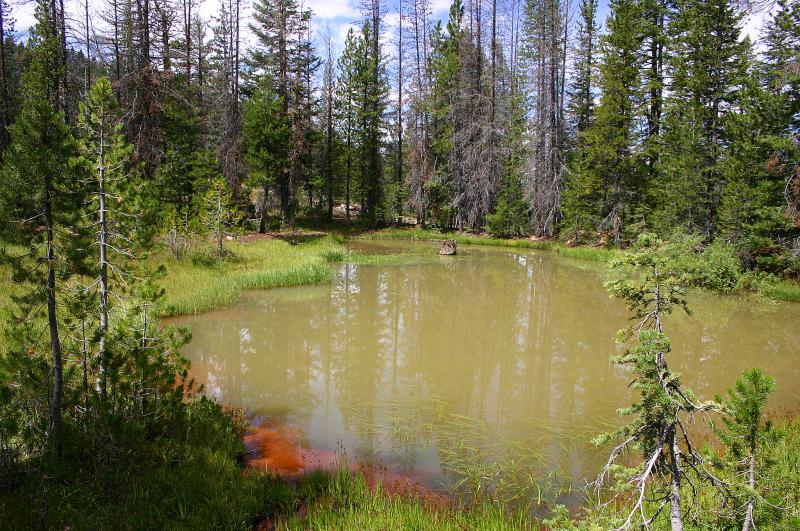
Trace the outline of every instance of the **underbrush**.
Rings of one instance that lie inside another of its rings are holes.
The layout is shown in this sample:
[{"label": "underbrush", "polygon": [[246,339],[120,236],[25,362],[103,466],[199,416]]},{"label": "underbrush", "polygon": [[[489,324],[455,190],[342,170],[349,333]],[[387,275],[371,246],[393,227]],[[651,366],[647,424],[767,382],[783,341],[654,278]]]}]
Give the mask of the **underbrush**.
[{"label": "underbrush", "polygon": [[104,422],[95,427],[95,438],[89,438],[83,428],[76,427],[68,432],[62,456],[48,455],[24,463],[11,488],[0,489],[0,529],[63,529],[84,530],[107,529],[251,529],[258,520],[286,511],[291,505],[293,497],[283,482],[270,476],[255,474],[242,475],[238,460],[244,449],[241,438],[243,426],[236,418],[208,399],[200,398],[187,403],[171,418],[133,426],[127,423]]}]

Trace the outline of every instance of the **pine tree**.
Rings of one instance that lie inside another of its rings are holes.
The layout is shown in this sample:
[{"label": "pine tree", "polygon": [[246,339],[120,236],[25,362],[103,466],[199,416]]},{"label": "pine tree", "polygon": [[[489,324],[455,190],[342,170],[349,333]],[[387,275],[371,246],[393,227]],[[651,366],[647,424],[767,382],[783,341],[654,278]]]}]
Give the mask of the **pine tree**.
[{"label": "pine tree", "polygon": [[571,126],[577,136],[587,130],[591,122],[594,106],[594,82],[596,78],[597,66],[595,62],[599,29],[597,21],[597,13],[598,5],[597,0],[581,0],[580,9],[580,18],[578,22],[576,44],[573,52],[574,60],[574,74],[569,91],[570,99],[568,112],[571,118]]},{"label": "pine tree", "polygon": [[339,135],[343,142],[341,155],[344,160],[345,215],[347,224],[351,223],[351,200],[355,191],[353,179],[355,168],[361,166],[361,160],[359,144],[361,126],[359,103],[360,99],[359,78],[363,70],[362,58],[364,57],[366,45],[363,39],[363,35],[357,35],[351,28],[346,37],[344,49],[338,60],[338,69],[339,75],[336,82],[335,99],[335,113],[339,128]]},{"label": "pine tree", "polygon": [[[780,0],[777,4],[777,8],[773,17],[767,24],[764,41],[766,46],[762,68],[767,90],[775,94],[782,95],[787,101],[791,115],[791,129],[794,133],[793,143],[796,151],[800,142],[796,132],[800,130],[800,2]],[[779,163],[776,167],[786,169],[785,200],[788,212],[796,227],[800,227],[800,159],[796,155],[793,160],[785,155],[781,157],[776,157],[772,160]],[[793,250],[796,259],[800,254],[800,235],[795,234]]]},{"label": "pine tree", "polygon": [[266,233],[268,200],[270,187],[277,185],[280,190],[282,176],[287,175],[288,157],[291,139],[291,126],[287,117],[283,112],[283,98],[267,83],[263,83],[246,103],[243,112],[243,141],[246,160],[250,167],[250,183],[261,192],[259,233]]},{"label": "pine tree", "polygon": [[225,257],[224,241],[232,232],[234,203],[230,190],[222,176],[213,180],[208,190],[203,196],[199,216],[203,224],[203,229],[214,242],[214,256],[218,265]]},{"label": "pine tree", "polygon": [[36,12],[38,22],[31,39],[34,55],[33,63],[26,74],[24,102],[18,118],[11,130],[11,140],[2,174],[3,211],[12,225],[11,236],[27,250],[23,255],[7,256],[13,267],[15,282],[28,282],[32,288],[17,300],[19,329],[12,335],[20,352],[40,352],[32,335],[20,333],[21,329],[33,326],[32,322],[42,307],[46,308],[52,390],[49,402],[49,422],[47,432],[55,448],[59,448],[62,425],[62,400],[64,392],[63,350],[60,329],[62,318],[59,311],[58,296],[63,293],[61,284],[70,274],[82,272],[87,245],[80,217],[80,209],[85,197],[80,166],[75,164],[77,147],[63,115],[55,110],[47,98],[57,101],[60,43],[49,8],[44,2],[39,2]]},{"label": "pine tree", "polygon": [[670,11],[666,0],[643,0],[642,5],[642,26],[643,48],[642,53],[644,57],[641,76],[643,84],[642,91],[643,103],[645,107],[646,127],[644,145],[644,155],[646,160],[648,181],[652,182],[656,177],[656,167],[660,153],[660,140],[664,102],[663,96],[665,83],[664,74],[664,53],[667,42],[666,27]]},{"label": "pine tree", "polygon": [[282,119],[288,123],[294,140],[285,155],[288,159],[288,163],[277,176],[277,188],[283,215],[288,220],[292,220],[295,189],[299,186],[304,170],[303,158],[309,152],[297,143],[304,142],[309,123],[306,116],[304,84],[308,69],[311,74],[319,63],[313,55],[309,56],[311,42],[307,38],[311,18],[310,11],[300,9],[295,0],[260,0],[254,4],[253,22],[250,27],[259,45],[252,51],[249,60],[252,69],[251,76],[258,85],[260,76],[266,76],[280,100]]},{"label": "pine tree", "polygon": [[724,157],[726,141],[723,128],[725,116],[734,109],[738,91],[745,80],[749,42],[740,40],[741,11],[736,3],[729,0],[702,1],[698,0],[681,0],[675,4],[675,12],[669,26],[669,52],[668,71],[670,81],[662,156],[659,165],[666,184],[662,191],[661,222],[663,226],[685,225],[691,230],[699,230],[710,240],[716,235],[718,214],[724,183],[720,164]]},{"label": "pine tree", "polygon": [[595,57],[598,47],[599,28],[597,21],[597,0],[582,0],[580,7],[580,18],[578,24],[576,44],[572,54],[575,58],[574,73],[569,89],[568,113],[572,135],[568,139],[571,145],[561,198],[561,208],[562,218],[560,226],[561,231],[571,236],[573,241],[579,242],[587,232],[593,232],[599,224],[599,218],[601,198],[599,194],[600,186],[592,182],[597,179],[586,165],[584,159],[587,153],[586,132],[593,123],[595,107],[595,95],[598,66]]},{"label": "pine tree", "polygon": [[532,229],[537,236],[553,236],[560,216],[560,193],[566,145],[565,107],[567,36],[567,7],[559,0],[531,0],[525,3],[525,17],[522,25],[521,60],[527,75],[525,88],[530,94],[530,135],[531,147],[529,151],[527,194],[530,200]]},{"label": "pine tree", "polygon": [[600,66],[599,86],[602,91],[600,103],[595,112],[594,121],[582,137],[581,153],[577,155],[581,163],[575,171],[579,174],[571,180],[573,202],[572,211],[585,213],[585,220],[576,221],[576,227],[586,227],[586,220],[597,223],[596,228],[610,231],[613,242],[618,246],[622,243],[626,226],[634,217],[641,202],[643,166],[637,129],[640,118],[638,105],[641,100],[640,59],[641,37],[638,30],[641,15],[638,4],[630,0],[618,0],[611,3],[611,13],[607,21],[608,32],[601,40],[602,62]]},{"label": "pine tree", "polygon": [[362,54],[357,65],[356,89],[357,99],[358,119],[360,123],[361,173],[362,215],[368,224],[375,224],[381,221],[379,214],[376,210],[381,201],[383,181],[383,165],[381,151],[383,143],[383,135],[386,104],[386,98],[388,91],[380,48],[377,44],[377,28],[373,21],[365,20],[362,26],[362,34],[361,39],[364,44],[361,49]]},{"label": "pine tree", "polygon": [[635,376],[631,386],[640,392],[640,398],[630,407],[619,410],[621,415],[634,415],[633,421],[614,433],[600,436],[594,441],[599,444],[616,437],[624,440],[613,451],[596,483],[598,487],[611,477],[614,465],[631,446],[636,446],[642,452],[642,462],[633,468],[623,472],[618,485],[631,491],[633,503],[621,528],[628,529],[637,524],[647,528],[664,509],[669,505],[669,520],[672,531],[683,530],[685,493],[682,488],[687,476],[687,469],[696,474],[695,479],[717,482],[708,470],[703,457],[693,444],[686,427],[694,414],[721,409],[716,401],[701,402],[682,383],[679,375],[670,370],[668,360],[672,347],[664,329],[664,317],[680,307],[689,313],[685,295],[696,281],[689,272],[695,262],[704,258],[696,252],[698,239],[678,239],[668,244],[652,234],[641,234],[632,250],[610,264],[612,279],[605,284],[611,295],[625,302],[634,324],[618,333],[618,341],[634,343],[622,354],[611,359],[617,363],[627,365]]},{"label": "pine tree", "polygon": [[114,291],[118,298],[125,285],[129,283],[131,275],[126,265],[133,255],[137,233],[140,239],[149,239],[144,222],[147,218],[142,209],[143,205],[137,201],[136,176],[130,169],[132,147],[126,144],[122,135],[122,123],[117,104],[112,93],[110,80],[101,77],[91,89],[81,109],[79,122],[80,138],[79,146],[87,171],[91,178],[86,187],[92,199],[91,225],[95,230],[97,284],[99,290],[98,363],[97,391],[102,401],[107,397],[107,379],[110,363],[108,345],[110,306],[109,296]]},{"label": "pine tree", "polygon": [[[773,442],[779,435],[769,420],[764,420],[764,411],[768,397],[775,390],[775,380],[758,369],[752,369],[744,372],[736,382],[735,387],[727,390],[727,399],[724,403],[723,423],[726,430],[715,430],[729,451],[738,472],[747,477],[744,482],[745,488],[746,508],[742,527],[743,531],[755,529],[755,510],[759,495],[757,489],[757,471],[761,450],[766,443]],[[718,401],[723,402],[719,396]]]},{"label": "pine tree", "polygon": [[776,93],[761,84],[758,73],[753,73],[737,94],[738,112],[727,114],[724,123],[724,135],[727,142],[726,155],[719,165],[721,175],[725,182],[720,203],[717,226],[719,235],[735,245],[744,265],[785,275],[796,274],[800,269],[800,261],[795,251],[800,248],[800,232],[786,203],[785,195],[791,184],[800,158],[800,148],[793,138],[795,114],[790,96],[785,93]]}]

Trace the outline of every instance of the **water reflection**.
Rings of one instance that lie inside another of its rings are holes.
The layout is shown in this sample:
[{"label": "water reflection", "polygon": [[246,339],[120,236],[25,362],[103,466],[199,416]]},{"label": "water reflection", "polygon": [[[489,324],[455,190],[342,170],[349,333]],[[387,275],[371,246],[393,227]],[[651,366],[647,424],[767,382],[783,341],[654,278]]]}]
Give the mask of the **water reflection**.
[{"label": "water reflection", "polygon": [[[194,339],[185,351],[193,363],[193,374],[218,399],[300,429],[309,446],[321,451],[335,451],[340,442],[355,459],[414,474],[431,483],[451,484],[473,473],[498,477],[525,471],[562,485],[592,476],[598,470],[600,453],[589,444],[590,437],[619,422],[615,410],[631,401],[627,373],[607,360],[619,347],[613,343],[614,331],[626,325],[626,309],[604,293],[598,268],[549,253],[467,248],[458,257],[434,258],[403,267],[342,265],[331,285],[252,292],[235,306],[178,320],[191,328]],[[761,305],[733,297],[702,295],[691,301],[695,316],[673,315],[665,324],[673,343],[672,366],[703,399],[722,392],[745,367],[760,366],[777,377],[779,386],[772,405],[797,404],[800,305]]]}]

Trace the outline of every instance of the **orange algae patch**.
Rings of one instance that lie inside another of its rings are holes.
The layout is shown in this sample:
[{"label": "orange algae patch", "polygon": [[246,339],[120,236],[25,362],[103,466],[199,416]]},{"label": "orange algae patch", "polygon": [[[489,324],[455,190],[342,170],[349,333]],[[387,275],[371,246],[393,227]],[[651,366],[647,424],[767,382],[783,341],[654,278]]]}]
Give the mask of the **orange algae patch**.
[{"label": "orange algae patch", "polygon": [[[284,425],[273,426],[260,425],[244,436],[244,442],[248,450],[249,455],[246,460],[247,467],[253,469],[266,470],[286,479],[296,478],[309,470],[320,470],[333,471],[342,465],[342,456],[340,452],[302,447],[304,438],[300,430]],[[366,463],[350,462],[347,466],[351,471],[363,474],[369,488],[374,491],[380,488],[387,496],[418,500],[430,508],[445,508],[451,505],[452,500],[447,494],[435,491],[426,485],[424,476],[418,473],[404,473],[382,466]]]},{"label": "orange algae patch", "polygon": [[249,467],[268,470],[284,477],[291,477],[296,476],[306,470],[313,469],[334,470],[339,462],[336,452],[329,450],[320,450],[304,448],[301,444],[304,438],[299,430],[286,426],[280,426],[274,427],[262,425],[254,429],[244,436],[244,442],[250,454],[245,462]]},{"label": "orange algae patch", "polygon": [[282,476],[288,476],[295,475],[305,468],[305,464],[301,456],[299,444],[300,437],[298,432],[285,428],[272,429],[262,426],[256,428],[244,437],[245,444],[251,452],[251,456],[247,461],[248,465],[255,468],[266,469]]}]

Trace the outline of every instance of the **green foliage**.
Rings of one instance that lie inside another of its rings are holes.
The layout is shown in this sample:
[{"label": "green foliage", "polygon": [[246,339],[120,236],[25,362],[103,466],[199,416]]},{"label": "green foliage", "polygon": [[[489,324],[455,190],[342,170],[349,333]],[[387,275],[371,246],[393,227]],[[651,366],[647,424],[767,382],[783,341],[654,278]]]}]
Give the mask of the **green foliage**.
[{"label": "green foliage", "polygon": [[530,227],[529,205],[523,193],[524,187],[523,175],[526,162],[526,152],[523,148],[525,131],[526,127],[522,97],[512,98],[509,133],[506,139],[509,155],[504,162],[498,200],[493,213],[487,215],[487,228],[491,235],[501,237],[514,237],[526,234]]},{"label": "green foliage", "polygon": [[636,124],[637,103],[640,97],[639,56],[638,51],[641,45],[641,37],[638,27],[640,21],[639,4],[630,0],[615,0],[611,5],[612,10],[607,22],[608,33],[601,38],[602,62],[600,66],[599,86],[602,91],[600,102],[594,112],[594,121],[581,137],[577,164],[574,169],[576,173],[569,181],[572,190],[568,196],[566,219],[570,222],[576,233],[596,223],[598,229],[610,231],[613,243],[620,246],[623,236],[623,230],[638,207],[634,200],[643,198],[644,170],[642,155],[633,149]]},{"label": "green foliage", "polygon": [[176,403],[172,409],[162,409],[156,420],[135,429],[120,429],[126,424],[97,426],[97,430],[112,429],[117,445],[114,454],[96,453],[93,440],[77,433],[71,435],[70,453],[61,461],[44,463],[48,474],[42,481],[31,474],[10,489],[0,489],[0,511],[5,516],[0,528],[9,529],[51,528],[96,529],[250,529],[258,520],[294,506],[291,491],[283,481],[255,473],[243,475],[237,459],[244,450],[241,440],[244,427],[240,416],[232,415],[207,398],[191,399],[184,407]]},{"label": "green foliage", "polygon": [[300,484],[299,492],[312,494],[307,515],[289,517],[279,524],[279,529],[309,529],[315,530],[334,529],[424,529],[451,530],[470,529],[479,530],[536,529],[535,523],[522,511],[514,511],[498,505],[478,504],[464,507],[450,506],[446,500],[404,499],[386,492],[380,486],[371,490],[363,475],[351,472],[343,465],[330,475],[314,474]]},{"label": "green foliage", "polygon": [[203,195],[198,217],[203,226],[203,233],[212,239],[214,246],[213,255],[218,265],[226,257],[224,242],[226,238],[231,237],[235,204],[229,186],[221,176],[212,182],[207,192]]},{"label": "green foliage", "polygon": [[265,82],[260,85],[244,106],[243,115],[243,143],[245,159],[250,168],[250,185],[262,192],[263,202],[259,206],[262,216],[259,231],[263,233],[266,229],[266,201],[271,187],[277,185],[282,190],[286,183],[289,161],[288,157],[291,141],[291,125],[283,112],[283,99],[269,83]]},{"label": "green foliage", "polygon": [[[691,391],[683,387],[679,375],[670,371],[667,360],[672,347],[664,331],[662,318],[678,307],[688,312],[686,293],[698,280],[697,276],[686,271],[686,247],[684,243],[666,243],[652,234],[642,234],[633,249],[608,264],[614,275],[605,285],[611,294],[625,302],[634,322],[630,327],[618,333],[618,340],[634,342],[622,355],[612,357],[612,361],[628,366],[634,377],[631,386],[639,392],[639,399],[630,406],[619,410],[620,414],[634,417],[632,421],[615,432],[596,437],[595,444],[602,444],[616,437],[624,441],[613,450],[608,464],[598,477],[598,485],[612,476],[616,481],[615,488],[620,493],[630,493],[632,500],[626,509],[629,513],[623,527],[639,522],[646,527],[668,503],[673,526],[682,525],[683,501],[680,484],[689,477],[688,471],[704,470],[704,459],[690,441],[690,436],[685,427],[695,413],[718,410],[720,406],[714,402],[699,402]],[[635,445],[641,453],[643,462],[632,468],[621,467],[617,462],[629,447]],[[645,507],[647,500],[658,499],[663,502],[648,515]],[[697,472],[701,481],[717,481],[710,474]]]},{"label": "green foliage", "polygon": [[769,395],[775,390],[775,380],[758,369],[751,369],[743,373],[741,377],[737,380],[734,388],[728,389],[725,404],[725,414],[723,421],[727,431],[719,430],[719,436],[731,453],[733,458],[738,461],[748,458],[763,444],[770,442],[775,438],[772,423],[768,420],[764,422],[764,411]]}]

